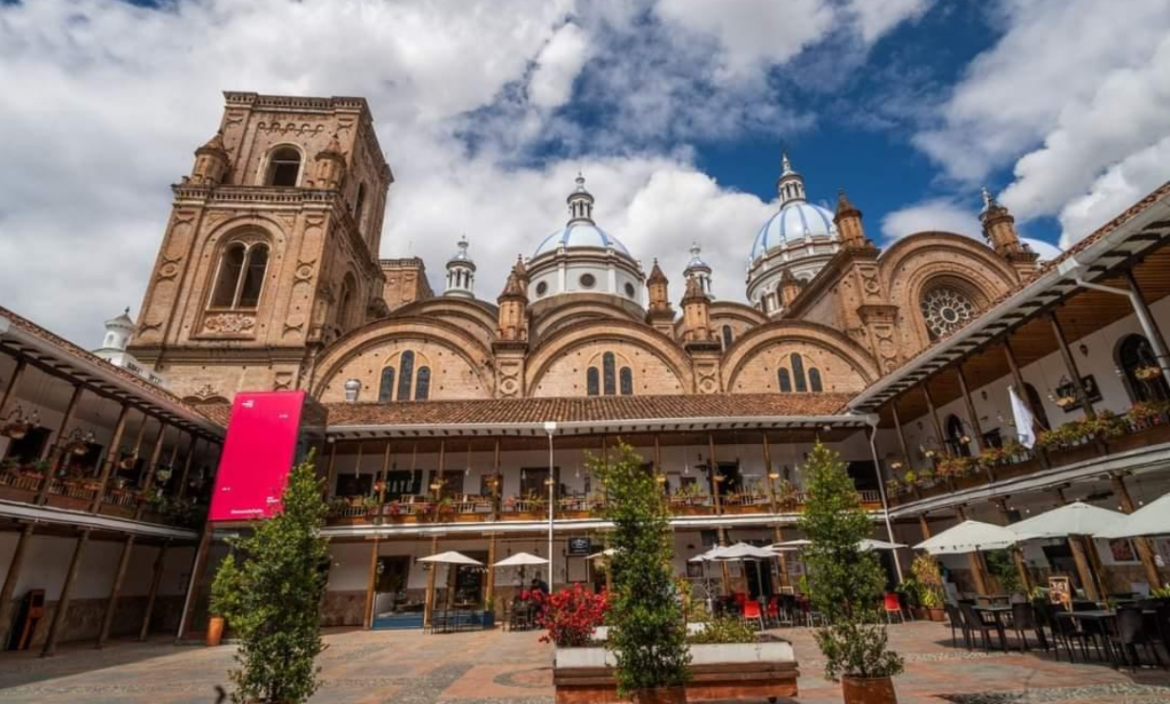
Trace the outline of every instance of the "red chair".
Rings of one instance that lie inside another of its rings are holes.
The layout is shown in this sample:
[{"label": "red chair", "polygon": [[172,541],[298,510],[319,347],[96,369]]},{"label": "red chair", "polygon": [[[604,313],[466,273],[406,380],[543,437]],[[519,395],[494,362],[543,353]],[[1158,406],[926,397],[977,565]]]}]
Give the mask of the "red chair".
[{"label": "red chair", "polygon": [[742,618],[745,621],[755,621],[758,626],[759,630],[763,630],[764,626],[762,614],[759,602],[754,600],[749,601],[745,601],[743,605]]},{"label": "red chair", "polygon": [[734,601],[738,609],[742,612],[744,606],[748,599],[747,593],[743,592],[735,592],[733,596]]},{"label": "red chair", "polygon": [[892,622],[893,615],[896,614],[900,622],[906,622],[903,614],[898,594],[894,592],[887,592],[884,596],[883,606],[888,622]]},{"label": "red chair", "polygon": [[779,602],[774,598],[767,602],[766,611],[769,622],[778,625],[780,620],[779,617]]}]

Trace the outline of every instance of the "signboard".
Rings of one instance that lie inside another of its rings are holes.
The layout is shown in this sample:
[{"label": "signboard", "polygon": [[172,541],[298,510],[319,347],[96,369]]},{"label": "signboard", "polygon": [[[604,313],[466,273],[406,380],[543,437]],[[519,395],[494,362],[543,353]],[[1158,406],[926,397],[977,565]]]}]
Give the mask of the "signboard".
[{"label": "signboard", "polygon": [[1072,611],[1072,586],[1069,578],[1064,576],[1051,576],[1049,579],[1049,600],[1051,604],[1062,606],[1065,610]]},{"label": "signboard", "polygon": [[305,403],[305,392],[242,393],[235,396],[210,506],[209,521],[237,521],[269,517],[280,510],[280,499],[292,466],[296,460],[302,413]]},{"label": "signboard", "polygon": [[590,537],[572,537],[568,539],[568,556],[587,556],[592,554],[592,549]]}]

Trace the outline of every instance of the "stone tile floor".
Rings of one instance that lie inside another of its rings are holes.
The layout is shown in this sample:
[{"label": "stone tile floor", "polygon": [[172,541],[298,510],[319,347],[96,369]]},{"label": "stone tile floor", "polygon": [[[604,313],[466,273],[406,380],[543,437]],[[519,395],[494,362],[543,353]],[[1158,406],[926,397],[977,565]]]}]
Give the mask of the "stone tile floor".
[{"label": "stone tile floor", "polygon": [[[420,632],[373,632],[330,630],[325,637],[328,647],[320,659],[324,684],[312,701],[321,703],[470,704],[550,704],[553,700],[550,668],[552,647],[538,643],[538,633],[481,632],[423,636]],[[907,672],[895,680],[901,703],[996,704],[1087,703],[1136,704],[1170,701],[1170,674],[1160,670],[1117,671],[1106,665],[1057,663],[1048,655],[1015,652],[983,654],[950,647],[950,630],[940,624],[914,623],[891,626],[891,642],[907,659]],[[59,656],[42,660],[33,653],[0,654],[0,702],[51,704],[70,702],[105,703],[203,704],[217,701],[216,686],[227,687],[234,647],[176,646],[161,638],[147,643],[113,642],[100,652],[85,644],[62,647]],[[786,629],[780,634],[793,640],[802,671],[799,702],[841,702],[839,686],[822,679],[822,659],[806,629]]]}]

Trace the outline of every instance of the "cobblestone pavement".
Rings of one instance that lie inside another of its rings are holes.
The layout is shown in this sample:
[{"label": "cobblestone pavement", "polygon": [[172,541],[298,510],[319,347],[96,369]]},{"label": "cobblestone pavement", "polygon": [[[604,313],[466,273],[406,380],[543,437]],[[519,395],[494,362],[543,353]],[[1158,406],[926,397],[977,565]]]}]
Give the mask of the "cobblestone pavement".
[{"label": "cobblestone pavement", "polygon": [[[419,632],[373,632],[330,630],[325,637],[328,647],[321,657],[323,684],[313,703],[478,704],[552,704],[551,666],[552,647],[538,643],[538,634],[495,631],[424,636]],[[907,671],[895,681],[902,704],[1084,704],[1107,701],[1111,704],[1170,703],[1170,675],[1160,670],[1116,671],[1106,665],[1057,663],[1049,655],[971,652],[950,647],[949,630],[939,624],[915,623],[891,626],[891,642],[907,659]],[[217,686],[227,688],[234,647],[175,646],[163,639],[146,643],[114,642],[101,651],[83,644],[63,647],[57,657],[43,660],[30,653],[0,655],[0,702],[49,704],[70,703],[206,704],[217,701]],[[823,662],[807,629],[790,629],[779,633],[793,641],[802,672],[799,702],[824,703],[841,701],[839,686],[822,679]]]}]

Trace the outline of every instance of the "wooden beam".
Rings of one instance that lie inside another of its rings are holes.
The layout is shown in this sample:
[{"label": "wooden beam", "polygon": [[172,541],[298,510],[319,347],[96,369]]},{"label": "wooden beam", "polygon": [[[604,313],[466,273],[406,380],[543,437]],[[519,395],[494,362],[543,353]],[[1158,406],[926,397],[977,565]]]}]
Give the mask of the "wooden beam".
[{"label": "wooden beam", "polygon": [[[49,480],[58,466],[58,461],[63,451],[62,442],[68,427],[73,421],[78,403],[83,393],[83,387],[78,384],[73,384],[73,390],[60,423],[55,433],[54,442],[46,444],[39,459],[50,462],[50,471],[45,479]],[[45,484],[50,483],[46,480]]]},{"label": "wooden beam", "polygon": [[151,456],[145,469],[145,477],[139,480],[140,493],[135,512],[135,520],[140,520],[145,509],[147,496],[153,487],[154,477],[161,454],[166,432],[168,426],[160,421],[159,433],[154,445]]},{"label": "wooden beam", "polygon": [[147,597],[147,602],[138,638],[140,642],[147,640],[149,634],[150,622],[156,601],[158,589],[163,576],[166,554],[170,544],[168,539],[160,548],[153,567],[153,574]]},{"label": "wooden beam", "polygon": [[904,467],[908,470],[912,468],[911,456],[909,452],[905,435],[904,428],[901,422],[897,409],[897,398],[895,397],[891,402],[892,417],[895,427],[901,453],[903,457]]},{"label": "wooden beam", "polygon": [[96,645],[98,649],[103,648],[108,638],[114,616],[134,543],[136,537],[131,535],[126,538],[115,574],[115,579],[105,609]]},{"label": "wooden beam", "polygon": [[932,422],[932,426],[936,435],[935,439],[937,447],[941,451],[945,446],[946,437],[939,419],[936,407],[931,393],[930,393],[928,381],[924,381],[921,387],[928,410],[928,414]]},{"label": "wooden beam", "polygon": [[95,495],[90,507],[90,512],[97,513],[100,509],[110,477],[111,472],[119,460],[120,448],[130,406],[126,404],[122,404],[116,425],[99,480],[99,488]]},{"label": "wooden beam", "polygon": [[195,555],[183,608],[181,614],[177,637],[177,641],[183,641],[189,636],[190,630],[191,612],[194,608],[199,589],[199,582],[206,567],[208,553],[210,548],[213,529],[209,521],[204,527]]},{"label": "wooden beam", "polygon": [[367,587],[366,591],[364,615],[364,627],[367,631],[372,629],[375,616],[375,602],[377,575],[377,571],[379,552],[379,537],[375,535],[371,548]]},{"label": "wooden beam", "polygon": [[27,360],[23,357],[18,357],[17,364],[13,374],[0,399],[0,419],[5,418],[7,414],[9,401],[15,398],[15,393],[20,384],[27,369]]},{"label": "wooden beam", "polygon": [[[1139,537],[1134,539],[1137,550],[1151,588],[1155,588],[1162,584],[1158,571],[1155,556],[1155,552],[1148,538]],[[1112,491],[1117,498],[1123,513],[1130,514],[1135,510],[1135,505],[1129,493],[1123,477],[1118,474],[1111,474],[1110,479]]]},{"label": "wooden beam", "polygon": [[984,442],[983,433],[966,378],[963,369],[962,364],[957,364],[955,368],[958,378],[961,392],[964,402],[965,407],[974,435],[972,439],[975,444],[974,450],[974,454],[978,454],[982,450]]},{"label": "wooden beam", "polygon": [[33,537],[34,529],[34,523],[26,523],[22,529],[7,570],[3,586],[0,590],[0,646],[6,647],[13,618],[12,605],[15,587],[20,576],[25,556]]},{"label": "wooden beam", "polygon": [[1061,325],[1055,312],[1049,312],[1048,316],[1067,372],[1075,389],[1082,407],[1087,417],[1092,420],[1096,417],[1096,413],[1090,401],[1074,358],[1069,348]]},{"label": "wooden beam", "polygon": [[70,562],[62,589],[52,618],[47,636],[40,657],[47,657],[55,654],[61,626],[65,619],[68,610],[71,591],[81,562],[82,554],[91,534],[91,529],[87,528],[81,531]]},{"label": "wooden beam", "polygon": [[181,498],[186,488],[192,463],[200,440],[196,435],[190,434],[190,442],[185,460],[184,465],[177,483],[171,494],[176,498]]}]

